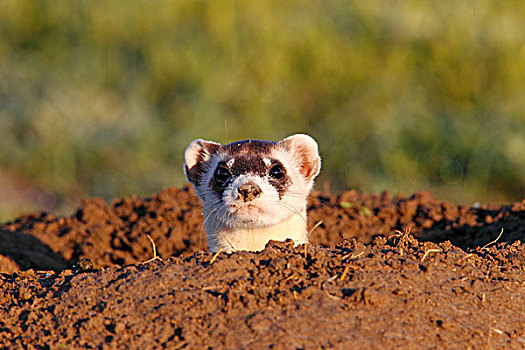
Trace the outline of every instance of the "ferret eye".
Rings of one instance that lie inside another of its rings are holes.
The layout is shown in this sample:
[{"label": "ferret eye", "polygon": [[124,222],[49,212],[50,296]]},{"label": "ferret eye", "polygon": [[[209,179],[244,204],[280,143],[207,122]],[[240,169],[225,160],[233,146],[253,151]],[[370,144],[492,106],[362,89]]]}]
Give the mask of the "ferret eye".
[{"label": "ferret eye", "polygon": [[274,165],[270,170],[269,175],[274,178],[278,180],[282,179],[284,176],[284,174],[283,169],[281,165]]},{"label": "ferret eye", "polygon": [[231,175],[229,170],[226,167],[220,166],[216,169],[214,177],[219,182],[225,182],[229,179]]}]

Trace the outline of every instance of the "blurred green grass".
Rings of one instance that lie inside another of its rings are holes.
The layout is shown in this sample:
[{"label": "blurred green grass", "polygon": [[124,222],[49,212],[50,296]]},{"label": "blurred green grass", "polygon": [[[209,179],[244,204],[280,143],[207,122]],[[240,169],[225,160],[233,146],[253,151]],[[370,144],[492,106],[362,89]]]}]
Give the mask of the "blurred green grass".
[{"label": "blurred green grass", "polygon": [[438,197],[459,203],[484,202],[507,202],[524,198],[525,185],[525,3],[520,1],[285,1],[58,1],[2,0],[0,8],[0,221],[23,212],[43,208],[67,212],[86,196],[116,197],[134,194],[148,195],[163,187],[183,185],[183,148],[195,137],[224,142],[249,138],[278,140],[292,133],[307,132],[318,140],[324,163],[318,187],[330,184],[332,191],[353,188],[369,191],[411,192],[428,188]]}]

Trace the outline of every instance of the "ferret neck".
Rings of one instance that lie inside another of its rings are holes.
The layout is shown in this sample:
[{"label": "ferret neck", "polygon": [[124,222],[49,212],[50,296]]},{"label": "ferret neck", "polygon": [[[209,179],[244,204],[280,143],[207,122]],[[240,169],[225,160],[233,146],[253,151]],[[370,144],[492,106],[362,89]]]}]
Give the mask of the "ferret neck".
[{"label": "ferret neck", "polygon": [[297,244],[302,244],[307,242],[307,233],[306,210],[299,214],[295,213],[289,218],[282,221],[274,225],[260,228],[240,229],[221,229],[215,230],[207,227],[207,233],[210,250],[214,252],[219,250],[229,252],[238,250],[259,251],[264,249],[266,244],[271,240],[280,241],[284,241],[291,238]]}]

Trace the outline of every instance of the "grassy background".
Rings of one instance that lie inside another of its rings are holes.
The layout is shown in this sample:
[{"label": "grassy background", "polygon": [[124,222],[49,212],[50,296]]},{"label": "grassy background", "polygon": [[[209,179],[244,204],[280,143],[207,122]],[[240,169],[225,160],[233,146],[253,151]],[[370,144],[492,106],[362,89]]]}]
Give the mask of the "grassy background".
[{"label": "grassy background", "polygon": [[1,0],[0,7],[0,219],[6,220],[23,211],[45,208],[67,212],[84,196],[148,195],[164,187],[185,184],[182,168],[184,147],[196,137],[225,142],[249,138],[277,140],[296,132],[307,132],[319,141],[324,167],[317,187],[330,182],[331,190],[353,189],[409,193],[426,188],[437,196],[457,203],[486,202],[507,202],[524,198],[525,178],[525,2],[519,1],[204,1],[86,1]]}]

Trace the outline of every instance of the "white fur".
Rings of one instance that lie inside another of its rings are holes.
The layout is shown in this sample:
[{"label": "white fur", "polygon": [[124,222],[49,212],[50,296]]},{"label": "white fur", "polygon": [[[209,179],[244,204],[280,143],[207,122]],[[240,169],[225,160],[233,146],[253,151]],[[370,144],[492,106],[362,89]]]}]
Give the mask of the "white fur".
[{"label": "white fur", "polygon": [[306,213],[301,216],[295,214],[275,225],[257,228],[235,229],[227,229],[223,228],[208,235],[209,245],[211,251],[215,252],[221,250],[221,251],[230,252],[238,250],[259,251],[264,249],[266,245],[270,240],[281,241],[288,239],[292,239],[295,244],[302,244],[307,243],[307,236]]}]

